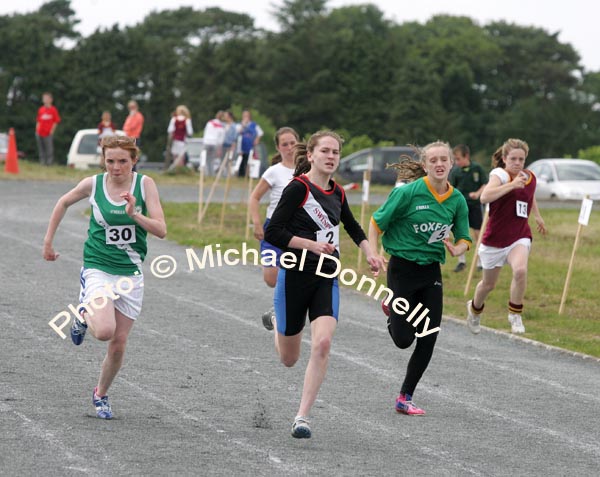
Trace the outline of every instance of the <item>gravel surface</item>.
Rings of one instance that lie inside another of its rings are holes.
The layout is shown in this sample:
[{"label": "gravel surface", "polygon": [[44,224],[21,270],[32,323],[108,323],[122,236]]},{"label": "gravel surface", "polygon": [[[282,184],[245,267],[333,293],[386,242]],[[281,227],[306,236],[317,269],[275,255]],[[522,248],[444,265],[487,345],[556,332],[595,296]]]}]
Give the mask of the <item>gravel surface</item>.
[{"label": "gravel surface", "polygon": [[[89,336],[79,348],[58,336],[47,323],[77,300],[82,247],[87,227],[83,203],[73,207],[65,217],[54,243],[61,256],[54,264],[41,260],[41,246],[49,215],[58,196],[70,188],[69,184],[0,181],[0,288],[0,475],[237,475],[272,476],[291,475],[364,476],[387,475],[598,475],[600,460],[600,362],[541,347],[485,329],[473,337],[461,321],[445,319],[430,366],[416,391],[415,401],[428,412],[423,418],[397,415],[392,408],[411,352],[394,348],[378,303],[356,290],[342,289],[340,320],[332,348],[329,371],[312,414],[313,439],[295,441],[289,432],[299,402],[303,375],[308,356],[309,334],[305,336],[301,360],[289,370],[278,362],[272,344],[272,335],[261,326],[260,315],[271,306],[272,293],[263,283],[260,268],[250,265],[189,270],[185,248],[166,240],[150,239],[145,271],[145,300],[142,315],[132,330],[124,366],[109,392],[116,419],[107,422],[95,418],[90,400],[106,346]],[[160,255],[170,255],[179,266],[172,276],[160,280],[151,271],[151,262]]]}]

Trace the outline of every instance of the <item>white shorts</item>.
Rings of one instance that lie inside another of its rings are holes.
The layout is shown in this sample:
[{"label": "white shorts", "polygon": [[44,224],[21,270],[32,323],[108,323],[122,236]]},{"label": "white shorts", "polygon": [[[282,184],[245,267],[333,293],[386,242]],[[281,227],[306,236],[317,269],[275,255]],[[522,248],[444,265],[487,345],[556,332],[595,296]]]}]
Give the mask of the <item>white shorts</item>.
[{"label": "white shorts", "polygon": [[481,244],[479,248],[479,256],[481,263],[483,269],[492,269],[497,267],[501,267],[507,263],[507,259],[509,254],[514,247],[518,245],[522,245],[526,247],[529,253],[531,246],[531,239],[527,238],[521,238],[509,246],[502,248],[493,247]]},{"label": "white shorts", "polygon": [[173,140],[172,142],[171,149],[171,153],[174,158],[176,158],[185,153],[186,149],[186,143],[185,141]]},{"label": "white shorts", "polygon": [[[144,281],[142,274],[129,276],[112,275],[96,269],[90,269],[82,268],[80,276],[81,286],[79,304],[93,306],[94,300],[101,297],[105,297],[113,302],[115,308],[128,318],[135,320],[140,315],[143,301]],[[101,308],[107,305],[104,301],[96,304],[96,306]]]}]

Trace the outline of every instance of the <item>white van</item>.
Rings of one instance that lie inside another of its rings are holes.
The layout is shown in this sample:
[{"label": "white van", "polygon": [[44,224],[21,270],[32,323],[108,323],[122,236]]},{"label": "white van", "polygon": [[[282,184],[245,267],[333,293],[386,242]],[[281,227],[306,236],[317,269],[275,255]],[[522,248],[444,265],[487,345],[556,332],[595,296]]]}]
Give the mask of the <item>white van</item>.
[{"label": "white van", "polygon": [[[98,129],[82,129],[76,133],[70,147],[67,158],[67,166],[78,169],[96,168],[100,167],[100,155],[101,151],[98,145],[98,137],[99,139]],[[117,130],[116,135],[126,135],[123,131]]]}]

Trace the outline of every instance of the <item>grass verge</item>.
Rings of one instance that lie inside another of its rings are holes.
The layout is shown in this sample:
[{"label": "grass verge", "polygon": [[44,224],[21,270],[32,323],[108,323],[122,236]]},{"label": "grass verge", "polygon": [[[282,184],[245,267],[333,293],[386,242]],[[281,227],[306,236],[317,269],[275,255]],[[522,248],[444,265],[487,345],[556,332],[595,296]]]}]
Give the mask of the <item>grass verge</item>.
[{"label": "grass verge", "polygon": [[[547,209],[542,212],[550,234],[545,238],[534,232],[534,240],[529,265],[528,287],[525,299],[524,323],[527,330],[525,337],[558,347],[595,356],[600,358],[600,321],[597,285],[600,281],[600,242],[596,239],[600,234],[600,219],[593,214],[589,226],[584,227],[576,257],[565,312],[559,316],[558,311],[577,226],[578,210]],[[249,239],[245,240],[245,231],[246,207],[238,204],[227,204],[223,229],[219,230],[221,204],[211,204],[202,225],[197,224],[197,204],[166,203],[164,207],[168,226],[168,238],[183,245],[197,249],[206,245],[220,243],[222,250],[233,248],[239,249],[244,241],[251,247],[259,248],[250,230]],[[465,315],[465,304],[472,294],[482,272],[475,272],[469,294],[463,295],[468,272],[454,273],[456,259],[448,256],[448,261],[442,268],[445,293],[444,313],[463,319]],[[507,307],[511,277],[510,267],[504,267],[497,286],[488,299],[482,325],[510,332],[507,316]],[[341,232],[341,245],[342,268],[352,268],[361,274],[370,275],[364,257],[357,268],[358,249],[347,235]],[[354,206],[352,211],[358,219],[360,215],[360,206]],[[379,307],[374,306],[373,313],[380,313]],[[380,277],[379,282],[385,285],[385,279]],[[472,260],[472,252],[469,252],[468,261]],[[367,216],[374,211],[373,206]]]},{"label": "grass verge", "polygon": [[[19,163],[19,174],[10,174],[5,172],[3,163],[0,163],[0,180],[15,180],[20,181],[24,180],[45,181],[65,181],[75,183],[83,178],[100,172],[100,169],[94,169],[80,170],[61,165],[43,166],[32,161],[22,160]],[[143,173],[151,177],[160,185],[197,185],[199,178],[198,174],[188,168],[178,168],[177,170],[165,173],[153,170],[142,170]],[[245,180],[237,177],[232,177],[231,186],[237,188],[246,186]],[[208,187],[212,184],[212,178],[206,178],[205,186]]]},{"label": "grass verge", "polygon": [[[526,337],[555,346],[600,357],[600,314],[597,309],[600,303],[597,285],[600,280],[600,220],[597,213],[592,215],[589,226],[584,227],[577,254],[564,314],[559,316],[558,311],[577,226],[578,209],[543,209],[542,213],[550,232],[546,238],[535,233],[529,265],[528,287],[525,299],[524,323],[527,330]],[[221,243],[221,249],[241,247],[245,237],[246,207],[238,204],[227,204],[223,230],[219,228],[221,204],[211,204],[202,226],[197,224],[197,204],[166,203],[164,207],[169,230],[169,238],[183,245],[197,248],[210,244]],[[457,260],[448,256],[448,263],[442,266],[445,291],[444,313],[464,319],[466,302],[471,296],[481,273],[476,271],[468,296],[463,295],[467,272],[452,273]],[[77,170],[62,166],[44,167],[32,161],[19,161],[20,172],[16,175],[6,173],[0,164],[0,179],[15,180],[32,180],[77,181],[94,172]],[[511,275],[509,266],[504,268],[496,289],[488,299],[482,324],[508,332],[507,307]],[[364,258],[357,269],[358,250],[346,234],[341,233],[342,266],[369,275]],[[193,173],[167,174],[145,171],[160,184],[197,184],[198,176]],[[385,194],[389,193],[389,186],[374,186],[371,191]],[[233,178],[232,187],[247,187],[243,179]],[[259,246],[254,238],[249,234],[248,246]],[[360,217],[360,207],[353,206],[355,217]],[[372,207],[365,216],[369,217],[376,207]],[[385,279],[380,277],[379,282],[385,285]],[[469,262],[473,253],[469,252]]]},{"label": "grass verge", "polygon": [[[48,181],[65,181],[76,182],[88,176],[98,173],[100,169],[77,170],[63,165],[43,166],[38,163],[28,160],[21,160],[19,163],[19,174],[10,174],[5,172],[3,163],[0,161],[0,180],[25,180]],[[155,180],[158,185],[197,185],[199,181],[199,177],[197,173],[186,167],[182,167],[170,172],[166,172],[145,169],[141,171]],[[389,194],[391,186],[387,185],[371,184],[370,189],[371,194],[380,194],[385,195]],[[235,188],[243,188],[247,187],[247,183],[245,179],[234,176],[231,181],[231,186]],[[205,187],[209,187],[212,183],[213,178],[206,177]],[[224,178],[219,184],[224,184]],[[346,181],[339,181],[341,185]],[[359,194],[355,190],[353,193]]]}]

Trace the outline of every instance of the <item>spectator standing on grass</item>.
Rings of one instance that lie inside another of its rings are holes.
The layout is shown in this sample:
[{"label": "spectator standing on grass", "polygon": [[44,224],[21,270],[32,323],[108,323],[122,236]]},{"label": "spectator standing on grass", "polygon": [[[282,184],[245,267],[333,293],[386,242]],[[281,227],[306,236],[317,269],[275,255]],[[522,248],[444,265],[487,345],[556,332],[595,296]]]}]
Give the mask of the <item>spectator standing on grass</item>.
[{"label": "spectator standing on grass", "polygon": [[191,137],[193,134],[191,115],[188,108],[184,105],[176,106],[175,115],[171,117],[167,130],[167,131],[171,136],[171,149],[170,149],[173,161],[172,167],[175,167],[185,165],[186,143],[187,137]]},{"label": "spectator standing on grass", "polygon": [[[464,144],[458,144],[453,149],[455,164],[449,175],[449,182],[462,193],[466,200],[469,212],[469,224],[473,241],[477,243],[483,219],[483,210],[481,202],[479,200],[484,187],[487,182],[487,176],[482,166],[471,161],[469,147]],[[466,267],[466,255],[463,254],[458,257],[458,263],[453,272],[458,272],[463,271]],[[478,263],[478,268],[481,269],[479,257],[477,257]],[[477,256],[477,250],[474,254]]]},{"label": "spectator standing on grass", "polygon": [[481,202],[485,204],[489,203],[489,220],[480,245],[479,254],[483,269],[483,277],[476,287],[473,299],[467,302],[467,322],[470,330],[475,334],[480,333],[480,321],[486,298],[495,287],[503,266],[507,263],[512,267],[512,278],[508,308],[508,318],[512,333],[525,333],[525,328],[522,322],[523,304],[527,282],[528,259],[531,247],[532,235],[529,223],[529,216],[533,212],[538,230],[542,235],[547,232],[535,198],[536,178],[532,172],[524,168],[529,149],[527,143],[519,139],[509,139],[492,155],[492,164],[494,168],[490,173],[489,181],[481,195]]},{"label": "spectator standing on grass", "polygon": [[203,136],[203,145],[206,152],[206,169],[207,175],[211,176],[214,175],[220,164],[220,160],[222,156],[222,151],[226,129],[222,121],[223,115],[223,111],[218,111],[213,119],[210,119],[205,126]]},{"label": "spectator standing on grass", "polygon": [[296,144],[294,155],[295,170],[294,178],[284,190],[265,233],[265,240],[295,257],[294,265],[290,268],[281,268],[278,273],[274,300],[275,316],[271,322],[262,322],[269,331],[275,328],[274,338],[276,350],[282,363],[287,367],[292,367],[298,361],[307,314],[310,322],[311,350],[305,374],[301,400],[292,428],[292,436],[296,438],[310,438],[311,434],[308,417],[326,373],[332,339],[337,324],[339,308],[339,296],[338,281],[334,276],[336,264],[326,257],[320,271],[331,276],[325,277],[316,273],[321,254],[327,254],[339,259],[339,235],[341,223],[356,244],[361,248],[372,270],[379,270],[383,265],[383,258],[372,252],[362,229],[353,216],[342,188],[331,179],[339,165],[342,140],[334,131],[321,131],[312,135],[306,144]]},{"label": "spectator standing on grass", "polygon": [[130,100],[127,105],[129,113],[123,125],[123,130],[126,136],[134,138],[138,147],[141,147],[141,135],[143,130],[144,122],[144,118],[143,114],[139,110],[138,103],[134,100]]},{"label": "spectator standing on grass", "polygon": [[101,122],[97,125],[99,138],[98,142],[100,143],[101,139],[108,136],[114,135],[116,131],[116,127],[112,121],[111,113],[109,111],[105,111],[102,113]]},{"label": "spectator standing on grass", "polygon": [[252,120],[252,116],[250,110],[243,110],[242,115],[241,130],[240,134],[241,138],[241,144],[240,148],[242,157],[238,172],[238,177],[245,177],[250,152],[256,148],[264,134],[260,126]]},{"label": "spectator standing on grass", "polygon": [[[147,252],[147,232],[164,239],[167,230],[157,188],[153,180],[132,170],[140,154],[133,138],[122,136],[111,136],[101,139],[102,163],[106,172],[85,178],[74,188],[59,199],[51,214],[43,246],[43,259],[54,262],[60,255],[53,249],[53,241],[57,230],[68,208],[87,197],[91,205],[88,235],[83,251],[83,265],[80,275],[80,296],[78,310],[80,316],[74,317],[71,329],[71,339],[75,345],[81,345],[88,329],[97,340],[109,342],[97,384],[92,393],[92,400],[98,419],[112,419],[113,415],[107,393],[123,363],[128,336],[141,311],[144,287],[142,264]],[[71,358],[70,367],[83,366]],[[89,356],[82,356],[87,363]]]},{"label": "spectator standing on grass", "polygon": [[44,92],[42,96],[43,105],[38,110],[36,120],[36,140],[38,148],[39,160],[40,164],[45,165],[51,165],[53,162],[53,156],[54,150],[53,143],[53,139],[56,128],[61,119],[58,110],[53,104],[53,95],[49,92]]},{"label": "spectator standing on grass", "polygon": [[[445,261],[446,249],[454,257],[466,252],[472,242],[469,234],[468,211],[464,196],[448,183],[448,176],[452,167],[453,155],[448,143],[437,141],[424,146],[420,151],[420,162],[408,160],[394,166],[399,170],[398,179],[412,182],[392,190],[386,201],[372,216],[369,228],[369,241],[372,252],[378,250],[378,237],[382,234],[383,247],[390,257],[387,273],[387,287],[393,291],[392,300],[404,298],[404,305],[398,308],[384,306],[384,312],[388,315],[387,324],[389,333],[396,346],[401,349],[408,349],[416,339],[416,345],[408,362],[406,373],[395,404],[396,412],[411,415],[422,415],[426,413],[413,402],[414,392],[432,357],[440,326],[443,308],[443,290],[441,266]],[[414,319],[408,320],[412,311]],[[454,241],[449,240],[452,231]]]},{"label": "spectator standing on grass", "polygon": [[223,147],[222,160],[226,160],[229,152],[231,152],[232,156],[235,154],[239,135],[241,127],[238,123],[235,122],[235,118],[232,112],[228,110],[223,113],[223,121],[225,132],[223,143]]}]

